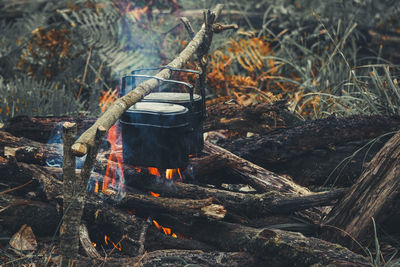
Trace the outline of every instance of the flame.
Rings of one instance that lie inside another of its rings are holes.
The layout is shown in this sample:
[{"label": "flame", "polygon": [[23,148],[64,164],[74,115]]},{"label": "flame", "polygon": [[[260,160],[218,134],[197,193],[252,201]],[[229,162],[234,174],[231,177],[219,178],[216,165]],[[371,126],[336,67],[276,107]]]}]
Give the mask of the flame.
[{"label": "flame", "polygon": [[161,175],[158,169],[157,168],[149,167],[148,168],[148,173],[155,176],[160,177],[161,177]]},{"label": "flame", "polygon": [[153,191],[149,191],[149,194],[153,196],[154,197],[159,197],[160,195],[160,194],[152,192]]},{"label": "flame", "polygon": [[165,174],[166,179],[173,179],[175,177],[179,177],[182,181],[182,176],[179,168],[175,169],[166,169]]},{"label": "flame", "polygon": [[[151,175],[153,175],[159,177],[159,178],[164,177],[167,179],[170,180],[174,178],[180,178],[182,181],[182,176],[181,171],[179,168],[175,169],[165,169],[165,172],[154,167],[146,167],[148,168],[144,168],[144,170],[147,170],[147,173]],[[141,173],[143,170],[142,168],[138,167],[134,167],[135,170],[139,173]],[[161,173],[165,173],[165,175],[163,176],[162,177]]]},{"label": "flame", "polygon": [[105,244],[108,245],[109,245],[109,241],[113,246],[114,248],[120,250],[118,251],[122,251],[122,247],[119,241],[116,245],[112,240],[111,240],[109,236],[105,235],[104,238]]},{"label": "flame", "polygon": [[[113,125],[110,129],[108,133],[107,139],[110,143],[111,147],[111,152],[109,156],[105,174],[103,180],[102,191],[108,189],[110,182],[115,189],[117,181],[119,179],[118,189],[123,191],[124,182],[123,163],[123,159],[122,155],[121,150],[118,150],[117,144],[120,136],[117,125]],[[118,164],[111,164],[115,162]]]},{"label": "flame", "polygon": [[166,179],[172,179],[173,175],[173,169],[167,169],[165,173]]},{"label": "flame", "polygon": [[97,244],[94,242],[92,242],[92,246],[96,248]]},{"label": "flame", "polygon": [[[117,187],[119,192],[124,190],[124,185],[123,161],[122,150],[118,148],[121,144],[120,133],[117,125],[113,125],[108,132],[107,140],[109,141],[111,147],[111,151],[108,159],[108,163],[106,167],[106,171],[104,176],[101,191],[104,192],[107,190],[110,184],[115,188]],[[103,113],[108,106],[116,100],[118,96],[118,89],[113,90],[111,89],[106,92],[102,92],[99,105]],[[99,181],[96,181],[94,192],[97,193],[99,190]]]},{"label": "flame", "polygon": [[95,193],[98,193],[99,185],[99,181],[96,181],[95,187],[94,190]]},{"label": "flame", "polygon": [[159,224],[157,221],[153,220],[153,223],[157,229],[161,230],[165,235],[169,235],[175,238],[177,238],[177,235],[174,233],[171,232],[173,231],[169,228],[164,227],[160,225]]}]

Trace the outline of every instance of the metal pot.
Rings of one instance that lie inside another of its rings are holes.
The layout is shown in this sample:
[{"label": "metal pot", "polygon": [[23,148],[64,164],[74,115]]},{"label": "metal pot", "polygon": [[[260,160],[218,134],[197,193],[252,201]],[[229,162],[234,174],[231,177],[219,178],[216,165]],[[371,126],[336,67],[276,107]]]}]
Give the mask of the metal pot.
[{"label": "metal pot", "polygon": [[189,115],[190,116],[189,120],[191,124],[192,130],[190,134],[188,143],[189,149],[189,154],[197,154],[201,152],[203,148],[204,144],[203,137],[203,122],[204,114],[202,101],[202,97],[197,94],[193,94],[192,101],[189,99],[191,98],[189,93],[162,92],[158,92],[154,93],[150,93],[149,95],[145,96],[142,102],[154,102],[165,103],[178,104],[192,110]]},{"label": "metal pot", "polygon": [[191,130],[189,125],[188,110],[185,106],[166,103],[147,102],[149,103],[139,102],[127,110],[120,119],[123,143],[123,155],[124,163],[130,164],[136,166],[164,168],[180,168],[187,166],[189,149],[188,144],[190,137]]}]

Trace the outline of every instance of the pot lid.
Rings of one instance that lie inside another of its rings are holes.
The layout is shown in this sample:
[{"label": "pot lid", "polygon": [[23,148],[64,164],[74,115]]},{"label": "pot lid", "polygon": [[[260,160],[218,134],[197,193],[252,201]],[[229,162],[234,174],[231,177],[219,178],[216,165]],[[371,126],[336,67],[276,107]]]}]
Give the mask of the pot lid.
[{"label": "pot lid", "polygon": [[188,109],[185,107],[180,105],[168,103],[152,102],[139,102],[129,108],[121,117],[121,122],[126,123],[136,124],[168,128],[173,127],[177,127],[189,124],[188,123]]},{"label": "pot lid", "polygon": [[[189,93],[169,92],[154,92],[156,93],[151,93],[148,95],[144,97],[142,101],[160,102],[175,103],[179,104],[180,103],[185,103],[190,101],[190,95]],[[193,99],[195,102],[201,100],[201,96],[197,94],[193,94]]]},{"label": "pot lid", "polygon": [[139,102],[129,108],[127,112],[146,113],[156,113],[160,115],[167,115],[177,113],[183,113],[187,112],[187,108],[183,106],[175,104],[168,103],[152,102]]}]

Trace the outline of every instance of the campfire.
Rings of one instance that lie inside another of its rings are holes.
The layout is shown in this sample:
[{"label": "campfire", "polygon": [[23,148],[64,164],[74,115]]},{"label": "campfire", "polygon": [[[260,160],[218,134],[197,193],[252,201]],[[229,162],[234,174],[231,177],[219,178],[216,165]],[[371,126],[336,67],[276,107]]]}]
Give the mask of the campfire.
[{"label": "campfire", "polygon": [[[354,158],[355,164],[349,167],[356,182],[353,187],[314,192],[301,184],[303,177],[333,169],[330,160],[340,158],[356,145],[400,129],[400,120],[383,116],[361,116],[345,118],[330,117],[324,120],[301,122],[294,120],[284,101],[250,106],[243,106],[226,102],[206,107],[205,83],[208,51],[213,34],[234,27],[214,23],[223,8],[219,6],[213,11],[205,12],[204,26],[195,35],[187,19],[183,21],[192,39],[188,46],[170,64],[149,69],[157,71],[155,75],[138,74],[142,69],[122,77],[121,88],[103,93],[100,102],[103,113],[99,119],[62,117],[42,118],[20,117],[10,121],[0,132],[0,233],[11,237],[1,248],[7,266],[16,262],[23,264],[74,266],[191,266],[312,266],[369,266],[368,260],[352,242],[370,234],[369,221],[374,217],[381,223],[390,223],[390,218],[382,213],[398,199],[397,157],[386,157],[399,154],[400,135],[396,135],[387,142],[375,142],[381,151],[375,151],[368,166],[364,166],[364,159]],[[183,72],[198,73],[196,86],[172,79],[172,74]],[[183,92],[154,92],[163,83],[185,86]],[[197,54],[199,71],[182,69],[192,54]],[[56,125],[60,125],[58,142],[47,142]],[[315,163],[324,161],[326,168],[315,168]],[[238,137],[228,139],[227,129]],[[137,78],[146,80],[139,84],[134,83]],[[381,195],[384,190],[388,197]]]}]

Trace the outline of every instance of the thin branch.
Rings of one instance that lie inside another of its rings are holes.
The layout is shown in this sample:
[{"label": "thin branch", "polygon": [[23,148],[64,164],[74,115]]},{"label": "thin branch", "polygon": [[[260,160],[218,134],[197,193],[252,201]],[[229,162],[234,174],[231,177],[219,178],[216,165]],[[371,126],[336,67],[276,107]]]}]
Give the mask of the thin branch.
[{"label": "thin branch", "polygon": [[191,24],[189,20],[185,17],[181,17],[180,19],[188,33],[191,39],[193,39],[195,35],[195,33]]}]

